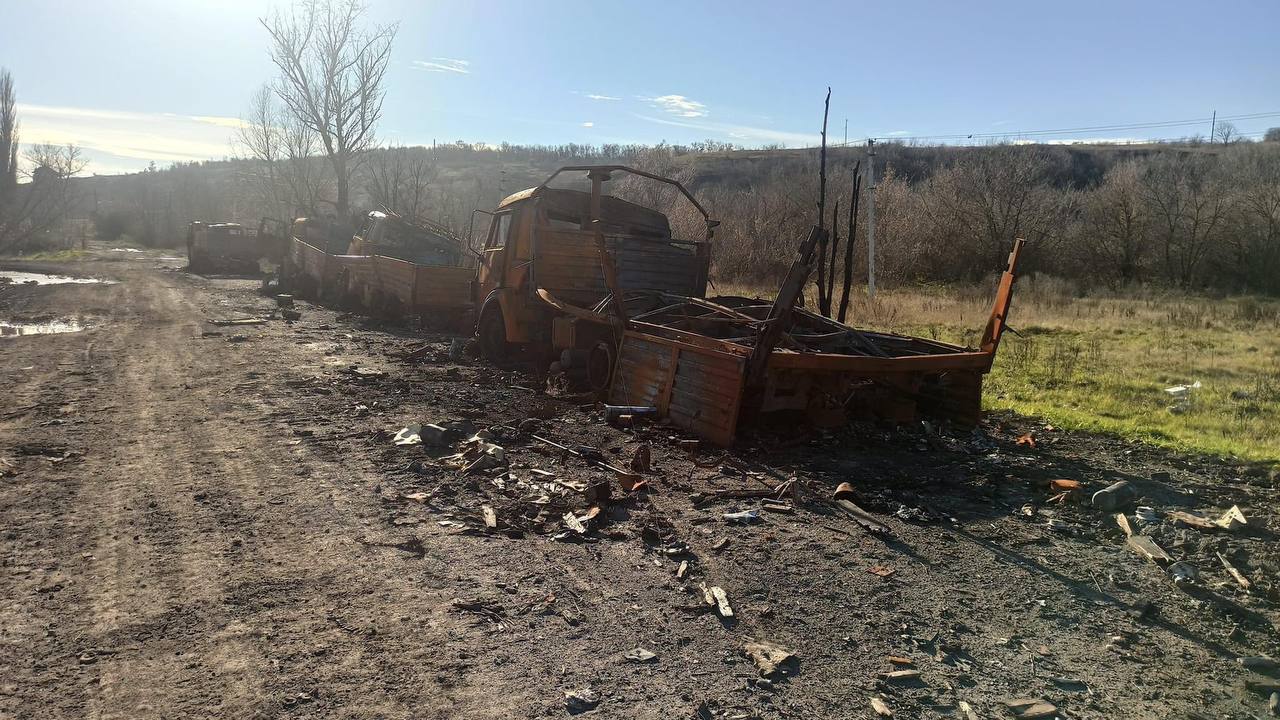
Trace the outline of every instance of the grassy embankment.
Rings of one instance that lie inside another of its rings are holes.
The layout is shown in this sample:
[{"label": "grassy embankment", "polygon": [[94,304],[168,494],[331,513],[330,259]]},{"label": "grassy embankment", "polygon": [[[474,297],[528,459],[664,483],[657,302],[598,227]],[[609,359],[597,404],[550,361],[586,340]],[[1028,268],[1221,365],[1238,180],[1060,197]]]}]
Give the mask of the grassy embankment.
[{"label": "grassy embankment", "polygon": [[[1007,332],[984,390],[984,408],[1013,410],[1064,428],[1100,431],[1173,448],[1251,460],[1280,461],[1280,300],[1247,297],[1218,299],[1159,292],[1138,296],[1075,297],[1055,289],[1056,283],[1024,278],[1017,285],[1009,321],[1022,337]],[[975,346],[989,314],[993,292],[986,288],[885,290],[871,303],[862,295],[853,309],[852,324]],[[1202,386],[1189,392],[1182,403],[1164,388],[1197,382]]]}]

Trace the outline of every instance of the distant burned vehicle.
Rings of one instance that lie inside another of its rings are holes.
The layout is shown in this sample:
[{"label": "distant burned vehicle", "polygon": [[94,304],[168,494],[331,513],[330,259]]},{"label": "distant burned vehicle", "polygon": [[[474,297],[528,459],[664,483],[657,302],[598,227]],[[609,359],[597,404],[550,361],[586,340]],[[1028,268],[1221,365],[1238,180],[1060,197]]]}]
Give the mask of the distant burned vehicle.
[{"label": "distant burned vehicle", "polygon": [[283,258],[286,235],[284,222],[270,218],[262,218],[256,230],[246,228],[239,223],[224,222],[212,223],[196,221],[189,224],[186,241],[190,271],[198,273],[212,272],[257,275],[261,270],[261,261],[279,263]]},{"label": "distant burned vehicle", "polygon": [[[617,339],[612,326],[581,318],[577,308],[594,306],[611,295],[611,289],[659,291],[694,297],[705,296],[713,231],[718,224],[678,181],[622,166],[575,166],[562,168],[536,187],[513,194],[502,201],[493,215],[476,279],[477,333],[482,354],[491,359],[504,358],[515,346],[526,345],[545,351],[559,351],[566,366],[589,364],[595,385],[606,385]],[[668,218],[663,213],[603,193],[603,184],[618,174],[627,174],[671,186],[690,202],[702,216],[706,234],[699,241],[674,238]],[[563,173],[583,172],[591,183],[590,191],[554,188],[548,185]]]},{"label": "distant burned vehicle", "polygon": [[449,324],[464,326],[471,306],[471,286],[475,276],[474,263],[462,240],[437,224],[409,220],[388,211],[370,211],[356,234],[343,236],[341,230],[325,220],[301,218],[294,222],[282,277],[286,285],[300,295],[352,305],[392,318],[412,314],[424,319],[441,315],[439,311],[454,311]]}]

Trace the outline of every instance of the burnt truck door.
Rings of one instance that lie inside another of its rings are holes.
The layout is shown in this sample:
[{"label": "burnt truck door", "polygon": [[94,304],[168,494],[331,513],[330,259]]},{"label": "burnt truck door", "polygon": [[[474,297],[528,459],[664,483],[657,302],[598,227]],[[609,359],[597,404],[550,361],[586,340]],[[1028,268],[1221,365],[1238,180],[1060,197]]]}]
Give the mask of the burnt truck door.
[{"label": "burnt truck door", "polygon": [[508,239],[513,218],[513,210],[505,210],[495,214],[490,224],[490,231],[481,257],[478,275],[479,289],[477,301],[482,304],[494,290],[502,286],[502,282],[506,267]]}]

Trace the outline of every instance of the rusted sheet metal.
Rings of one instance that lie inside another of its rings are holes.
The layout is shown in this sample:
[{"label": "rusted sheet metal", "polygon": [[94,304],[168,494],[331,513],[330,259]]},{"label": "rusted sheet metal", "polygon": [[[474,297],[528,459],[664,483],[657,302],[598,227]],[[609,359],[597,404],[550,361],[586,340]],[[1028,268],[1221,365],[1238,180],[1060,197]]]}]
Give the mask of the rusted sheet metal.
[{"label": "rusted sheet metal", "polygon": [[[605,236],[604,241],[614,265],[621,290],[654,290],[684,295],[699,296],[704,292],[708,254],[699,251],[699,243],[614,234]],[[586,230],[560,229],[554,230],[539,228],[536,237],[537,246],[534,251],[533,276],[536,287],[545,289],[568,302],[584,305],[593,304],[609,293],[592,231]]]},{"label": "rusted sheet metal", "polygon": [[[856,329],[794,306],[788,291],[772,303],[733,297],[704,300],[660,293],[627,298],[629,314],[610,393],[613,403],[656,405],[659,414],[715,443],[730,444],[741,417],[786,411],[805,412],[811,420],[827,424],[855,417],[907,421],[925,415],[972,426],[980,417],[982,378],[991,367],[1008,315],[1022,241],[1015,241],[979,350],[921,338]],[[751,361],[763,361],[758,380],[749,376]],[[807,264],[801,256],[797,261],[800,276]],[[794,291],[796,277],[786,286]]]},{"label": "rusted sheet metal", "polygon": [[624,333],[610,394],[611,402],[618,404],[654,406],[674,424],[720,445],[731,445],[736,429],[741,397],[741,379],[745,364],[745,356],[687,344],[671,339],[629,331]]},{"label": "rusted sheet metal", "polygon": [[416,266],[412,262],[384,256],[371,256],[374,287],[386,298],[391,298],[403,308],[409,309],[413,308],[415,301]]}]

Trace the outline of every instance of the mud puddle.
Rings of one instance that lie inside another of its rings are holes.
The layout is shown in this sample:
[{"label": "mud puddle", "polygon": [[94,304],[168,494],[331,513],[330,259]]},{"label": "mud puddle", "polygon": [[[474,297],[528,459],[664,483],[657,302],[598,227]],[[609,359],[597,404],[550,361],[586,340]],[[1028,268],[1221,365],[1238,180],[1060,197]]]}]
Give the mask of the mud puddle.
[{"label": "mud puddle", "polygon": [[69,319],[26,322],[11,321],[0,321],[0,337],[6,338],[32,335],[55,334],[77,332],[84,330],[86,325],[77,320]]},{"label": "mud puddle", "polygon": [[25,284],[47,285],[60,284],[113,284],[113,281],[86,277],[78,277],[0,269],[0,284],[12,284],[16,285]]}]

